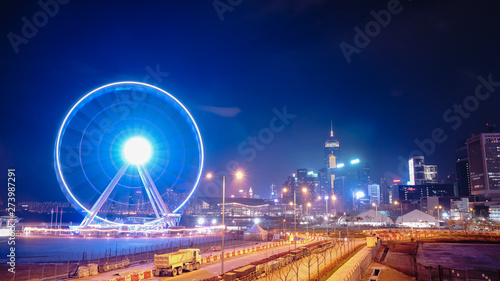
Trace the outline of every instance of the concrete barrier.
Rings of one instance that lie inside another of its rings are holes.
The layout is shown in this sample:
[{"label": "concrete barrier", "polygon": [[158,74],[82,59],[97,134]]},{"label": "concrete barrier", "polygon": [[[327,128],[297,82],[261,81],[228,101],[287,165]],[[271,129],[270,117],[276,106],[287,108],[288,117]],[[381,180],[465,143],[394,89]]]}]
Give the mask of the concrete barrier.
[{"label": "concrete barrier", "polygon": [[80,266],[78,269],[78,274],[77,272],[78,278],[80,278],[86,277],[90,276],[90,271],[88,267],[84,266]]}]

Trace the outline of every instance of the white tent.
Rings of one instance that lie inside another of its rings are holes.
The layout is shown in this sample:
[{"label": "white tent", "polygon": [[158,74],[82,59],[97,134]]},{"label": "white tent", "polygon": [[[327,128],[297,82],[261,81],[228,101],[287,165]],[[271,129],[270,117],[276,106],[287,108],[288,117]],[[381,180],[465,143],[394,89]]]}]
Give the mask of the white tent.
[{"label": "white tent", "polygon": [[268,232],[262,229],[258,224],[254,224],[251,228],[244,232],[244,240],[261,241],[266,241],[267,239]]},{"label": "white tent", "polygon": [[[355,216],[351,216],[349,217],[349,221],[353,222],[354,225],[359,225],[388,226],[394,224],[393,220],[383,214],[372,209]],[[345,222],[346,217],[345,216],[341,218],[341,224],[346,224],[346,220]],[[357,217],[361,218],[358,222],[356,219]]]},{"label": "white tent", "polygon": [[406,227],[436,227],[438,224],[438,220],[434,217],[423,212],[419,210],[416,209],[412,211],[402,216],[401,216],[396,219],[396,225],[400,226],[402,225]]}]

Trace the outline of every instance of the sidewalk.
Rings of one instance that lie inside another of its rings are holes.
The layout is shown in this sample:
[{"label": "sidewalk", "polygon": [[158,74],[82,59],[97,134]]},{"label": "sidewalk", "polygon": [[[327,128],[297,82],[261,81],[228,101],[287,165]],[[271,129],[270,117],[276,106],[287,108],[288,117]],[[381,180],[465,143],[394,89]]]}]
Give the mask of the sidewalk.
[{"label": "sidewalk", "polygon": [[[343,265],[331,276],[326,280],[330,281],[339,280],[343,280],[348,277],[352,276],[358,269],[359,272],[359,266],[371,253],[374,248],[369,248],[365,246],[357,253]],[[371,263],[371,259],[370,257],[370,261]]]}]

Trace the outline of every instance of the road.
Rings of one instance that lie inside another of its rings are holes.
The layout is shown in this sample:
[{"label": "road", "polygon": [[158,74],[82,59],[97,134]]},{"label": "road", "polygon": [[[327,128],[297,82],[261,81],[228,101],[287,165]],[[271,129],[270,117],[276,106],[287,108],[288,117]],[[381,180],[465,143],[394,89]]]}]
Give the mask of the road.
[{"label": "road", "polygon": [[[248,264],[254,261],[257,261],[279,253],[288,251],[295,248],[293,244],[291,245],[286,245],[245,255],[226,259],[224,264],[224,268],[226,272],[231,270]],[[188,272],[190,273],[184,272],[182,275],[174,277],[156,277],[153,279],[159,280],[163,280],[188,281],[200,280],[221,274],[221,262],[210,263],[212,264],[203,265],[198,271]],[[302,246],[307,244],[299,244],[296,246]]]},{"label": "road", "polygon": [[[290,249],[294,250],[294,244],[288,244],[282,246],[257,252],[231,258],[225,260],[224,267],[226,272],[231,270],[268,257],[280,253],[289,251]],[[155,276],[144,280],[173,280],[177,281],[184,280],[200,280],[221,274],[221,261],[203,265],[199,270],[191,272],[184,272],[180,275],[175,277],[170,276],[166,277],[159,277]],[[127,269],[117,270],[91,277],[83,278],[89,280],[100,280],[114,278],[118,272],[121,276],[125,276],[133,272],[137,272],[141,269],[152,268],[154,267],[153,263],[148,263],[130,267]],[[317,242],[315,241],[308,242],[310,243],[297,244],[297,247],[307,245],[307,244]],[[202,257],[203,257],[209,254],[203,254]],[[266,243],[262,243],[259,245],[263,245]],[[240,247],[236,247],[237,251]]]}]

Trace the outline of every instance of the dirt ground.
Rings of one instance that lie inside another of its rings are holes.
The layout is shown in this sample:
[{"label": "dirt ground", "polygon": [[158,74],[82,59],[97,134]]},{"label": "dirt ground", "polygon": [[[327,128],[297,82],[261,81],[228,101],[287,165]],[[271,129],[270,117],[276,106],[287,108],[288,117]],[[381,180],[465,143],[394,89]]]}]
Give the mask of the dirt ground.
[{"label": "dirt ground", "polygon": [[369,279],[373,272],[376,268],[381,270],[381,271],[377,280],[382,281],[413,281],[416,279],[412,277],[404,274],[392,268],[376,262],[372,262],[366,271],[365,271],[360,280],[369,280]]},{"label": "dirt ground", "polygon": [[[409,276],[415,276],[416,265],[415,262],[415,257],[417,253],[418,247],[418,243],[412,242],[398,242],[388,241],[383,243],[378,252],[375,261],[377,261],[391,269],[398,271]],[[384,255],[384,250],[388,247],[388,251]]]},{"label": "dirt ground", "polygon": [[389,252],[401,253],[406,254],[413,256],[416,256],[418,248],[418,243],[414,242],[400,242],[386,241],[388,242],[384,242],[383,246],[388,247],[389,247]]}]

